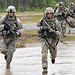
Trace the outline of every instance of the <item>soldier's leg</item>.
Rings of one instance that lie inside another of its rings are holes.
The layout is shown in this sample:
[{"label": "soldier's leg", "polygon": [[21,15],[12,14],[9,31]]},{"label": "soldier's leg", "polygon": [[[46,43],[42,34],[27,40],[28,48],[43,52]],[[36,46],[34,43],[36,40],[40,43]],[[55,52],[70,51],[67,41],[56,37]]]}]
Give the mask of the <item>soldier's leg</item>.
[{"label": "soldier's leg", "polygon": [[10,68],[10,64],[12,60],[13,54],[16,48],[16,41],[14,40],[15,41],[11,41],[8,46],[8,49],[6,62],[7,66],[6,64],[6,68]]},{"label": "soldier's leg", "polygon": [[71,32],[71,28],[68,24],[68,34],[72,33]]},{"label": "soldier's leg", "polygon": [[[52,43],[51,44],[52,47],[48,47],[50,48],[49,49],[51,54],[51,60],[53,64],[55,63],[55,59],[57,54],[57,49],[58,39],[52,39]],[[54,47],[55,48],[51,48],[53,47]]]},{"label": "soldier's leg", "polygon": [[42,39],[42,68],[44,69],[48,67],[47,57],[48,51],[48,47],[45,41],[45,39]]},{"label": "soldier's leg", "polygon": [[7,52],[7,44],[6,43],[2,38],[1,43],[1,53],[5,55]]},{"label": "soldier's leg", "polygon": [[64,38],[66,35],[66,20],[63,20],[62,25],[62,32]]},{"label": "soldier's leg", "polygon": [[51,55],[51,60],[53,64],[55,63],[55,59],[57,54],[57,48],[55,46],[55,49],[54,49],[50,47],[50,50],[49,48]]},{"label": "soldier's leg", "polygon": [[5,55],[4,57],[5,61],[7,57],[7,48],[8,48],[5,40],[2,39],[1,42],[1,53]]}]

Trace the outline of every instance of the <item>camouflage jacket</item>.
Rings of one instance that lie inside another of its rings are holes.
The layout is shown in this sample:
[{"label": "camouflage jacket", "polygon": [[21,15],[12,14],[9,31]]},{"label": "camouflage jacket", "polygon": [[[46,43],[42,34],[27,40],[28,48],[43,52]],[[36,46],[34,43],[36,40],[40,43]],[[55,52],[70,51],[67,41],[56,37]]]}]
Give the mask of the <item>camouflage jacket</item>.
[{"label": "camouflage jacket", "polygon": [[68,14],[68,9],[65,7],[61,8],[59,7],[56,11],[56,13],[54,14],[57,18],[59,21],[64,20],[67,16],[68,15],[63,15],[63,13]]},{"label": "camouflage jacket", "polygon": [[69,8],[68,11],[70,14],[75,14],[75,7],[73,8]]},{"label": "camouflage jacket", "polygon": [[[14,14],[13,17],[8,16],[10,15],[6,15],[1,18],[0,27],[5,25],[5,21],[10,24],[11,29],[15,31],[20,34],[23,32],[23,24],[22,26],[20,19],[19,21],[19,17],[18,19]],[[7,32],[8,31],[4,30],[4,26],[2,29],[0,28],[1,31],[3,28],[2,37],[4,37],[8,38],[7,33]],[[9,37],[11,38],[10,35]]]},{"label": "camouflage jacket", "polygon": [[[59,25],[58,20],[55,20],[55,18],[53,17],[49,19],[47,19],[47,17],[45,17],[37,24],[38,36],[41,37],[44,35],[45,37],[50,37],[53,36],[53,34],[51,34],[51,32],[55,32],[58,31],[59,34],[58,35],[60,34],[61,29]],[[49,24],[47,25],[47,24]],[[49,25],[49,26],[48,26]]]}]

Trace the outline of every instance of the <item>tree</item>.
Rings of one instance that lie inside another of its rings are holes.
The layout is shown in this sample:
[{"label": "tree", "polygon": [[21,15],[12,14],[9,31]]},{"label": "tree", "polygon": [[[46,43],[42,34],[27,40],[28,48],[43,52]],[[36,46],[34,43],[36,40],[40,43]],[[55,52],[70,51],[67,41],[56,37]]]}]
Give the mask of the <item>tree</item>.
[{"label": "tree", "polygon": [[22,10],[23,12],[26,11],[26,0],[22,0]]}]

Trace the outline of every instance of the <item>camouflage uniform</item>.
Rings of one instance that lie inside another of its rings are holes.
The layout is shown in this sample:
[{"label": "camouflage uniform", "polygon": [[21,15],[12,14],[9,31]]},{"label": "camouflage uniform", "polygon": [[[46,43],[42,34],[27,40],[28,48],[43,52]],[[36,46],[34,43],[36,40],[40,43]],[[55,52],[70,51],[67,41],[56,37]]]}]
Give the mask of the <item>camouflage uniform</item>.
[{"label": "camouflage uniform", "polygon": [[55,7],[54,14],[59,7],[59,4],[56,4]]},{"label": "camouflage uniform", "polygon": [[[71,13],[75,13],[75,5],[72,1],[70,4],[70,8],[68,10],[69,14],[74,15]],[[68,24],[68,30],[70,34],[71,32],[71,28]],[[69,17],[69,21],[70,20],[73,18]],[[71,7],[72,6],[74,7]]]},{"label": "camouflage uniform", "polygon": [[[64,7],[64,4],[62,2],[59,3],[59,6],[60,6],[60,3],[63,7],[60,7],[57,10],[55,14],[57,16],[57,19],[58,19],[59,23],[61,24],[61,28],[62,28],[62,34],[64,38],[66,36],[66,19],[67,19],[67,15],[65,15],[65,14],[68,14],[68,9],[66,7]],[[64,14],[64,13],[66,13]]]},{"label": "camouflage uniform", "polygon": [[[60,26],[58,26],[59,24],[58,24],[58,21],[53,16],[50,18],[47,17],[46,14],[51,13],[52,14],[54,13],[54,10],[51,7],[46,8],[46,10],[45,10],[45,17],[37,24],[38,36],[41,37],[41,42],[42,42],[42,67],[44,69],[46,68],[47,69],[48,66],[48,62],[47,62],[48,48],[51,54],[51,60],[52,60],[52,62],[54,65],[55,59],[57,54],[57,43],[58,43],[58,36],[59,36],[59,34],[60,34],[58,30],[59,30]],[[47,24],[50,25],[54,28],[54,30],[51,30],[52,28],[47,26]],[[47,22],[45,23],[45,22]],[[46,24],[46,23],[48,23]]]},{"label": "camouflage uniform", "polygon": [[[75,13],[74,11],[75,7],[75,5],[72,1],[70,4],[69,12],[72,13],[70,12]],[[71,7],[72,6],[74,7]]]},{"label": "camouflage uniform", "polygon": [[[3,31],[1,32],[0,33],[2,33],[1,37],[2,35],[1,46],[1,54],[2,52],[5,56],[6,64],[10,64],[12,60],[13,54],[16,49],[16,43],[17,45],[16,41],[17,43],[17,39],[21,34],[23,29],[22,25],[20,21],[15,15],[15,14],[12,16],[12,17],[7,14],[8,15],[6,15],[1,18],[0,27],[3,27]],[[15,31],[15,33],[17,36],[14,35],[13,37],[12,35],[9,31],[10,30],[6,31],[8,30],[5,30],[4,26],[5,28],[5,22],[9,23],[12,30],[13,31]],[[10,6],[7,8],[9,8],[13,9],[14,7],[15,6]],[[11,11],[7,9],[7,13],[9,11]],[[14,8],[14,13],[16,12]],[[2,30],[1,28],[0,30]]]}]

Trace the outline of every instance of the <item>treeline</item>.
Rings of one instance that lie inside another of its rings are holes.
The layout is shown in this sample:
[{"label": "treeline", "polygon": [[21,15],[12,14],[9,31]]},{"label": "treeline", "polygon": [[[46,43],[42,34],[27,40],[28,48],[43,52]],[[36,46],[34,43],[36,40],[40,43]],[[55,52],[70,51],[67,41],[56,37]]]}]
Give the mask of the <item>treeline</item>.
[{"label": "treeline", "polygon": [[[37,10],[41,11],[39,10],[43,11],[46,7],[50,6],[54,8],[56,6],[54,5],[60,2],[60,1],[64,2],[65,6],[67,5],[67,0],[0,0],[0,12],[3,11],[5,11],[9,5],[14,5],[15,6],[17,11],[39,11]],[[70,0],[74,2],[75,2],[75,0]]]}]

